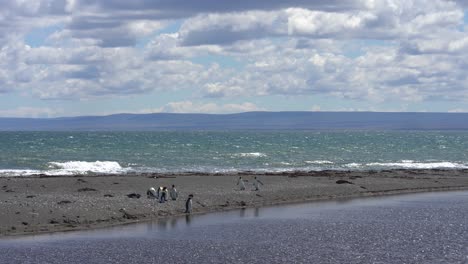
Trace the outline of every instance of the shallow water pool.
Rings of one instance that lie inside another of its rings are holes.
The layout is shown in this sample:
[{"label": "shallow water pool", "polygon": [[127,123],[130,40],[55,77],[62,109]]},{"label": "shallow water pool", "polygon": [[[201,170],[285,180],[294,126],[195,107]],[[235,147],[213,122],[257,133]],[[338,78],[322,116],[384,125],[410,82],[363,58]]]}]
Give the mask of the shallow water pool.
[{"label": "shallow water pool", "polygon": [[460,191],[392,196],[277,206],[165,219],[152,222],[115,227],[97,230],[6,238],[0,239],[0,263],[224,263],[468,263],[468,191]]}]

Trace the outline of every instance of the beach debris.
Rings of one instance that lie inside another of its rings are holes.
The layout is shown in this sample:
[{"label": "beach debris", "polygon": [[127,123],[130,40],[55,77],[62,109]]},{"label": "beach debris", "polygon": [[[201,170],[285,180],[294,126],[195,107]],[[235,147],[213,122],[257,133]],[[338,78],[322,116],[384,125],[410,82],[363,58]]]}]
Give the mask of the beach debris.
[{"label": "beach debris", "polygon": [[33,198],[37,196],[34,195],[27,195],[26,198]]},{"label": "beach debris", "polygon": [[123,218],[133,220],[138,218],[137,216],[129,213],[123,208],[122,208],[118,211],[122,213],[123,213]]},{"label": "beach debris", "polygon": [[157,214],[159,216],[167,216],[169,213],[163,210],[159,210]]},{"label": "beach debris", "polygon": [[205,207],[207,206],[199,201],[196,201],[196,203],[203,207]]},{"label": "beach debris", "polygon": [[11,230],[16,230],[16,228],[17,227],[13,226],[12,225]]},{"label": "beach debris", "polygon": [[76,182],[81,183],[86,183],[87,181],[83,179],[80,178],[76,180],[78,181]]},{"label": "beach debris", "polygon": [[260,197],[264,197],[262,195],[258,194],[256,194],[256,196]]},{"label": "beach debris", "polygon": [[63,201],[59,201],[57,204],[61,205],[66,204],[73,203],[71,201],[67,200],[61,200]]},{"label": "beach debris", "polygon": [[65,226],[70,227],[72,227],[73,228],[77,226],[77,224],[81,223],[78,221],[67,218],[65,219],[63,219],[63,223],[68,225]]},{"label": "beach debris", "polygon": [[53,219],[52,219],[48,222],[51,224],[59,224],[59,222],[57,220]]},{"label": "beach debris", "polygon": [[362,176],[356,176],[358,175],[354,176],[350,176],[349,178],[351,179],[355,179],[362,178]]},{"label": "beach debris", "polygon": [[346,180],[338,180],[337,179],[336,184],[355,184],[351,182]]},{"label": "beach debris", "polygon": [[246,206],[247,205],[245,201],[241,201],[236,203],[238,204],[236,205],[241,206]]},{"label": "beach debris", "polygon": [[121,184],[118,182],[113,182],[114,186],[115,185]]},{"label": "beach debris", "polygon": [[29,224],[28,222],[24,222],[23,220],[22,225],[28,226],[26,225],[30,225]]},{"label": "beach debris", "polygon": [[104,194],[104,197],[114,197],[114,195],[110,194]]},{"label": "beach debris", "polygon": [[142,196],[139,194],[135,193],[131,193],[126,195],[128,196],[126,197],[130,198],[134,198],[138,199]]},{"label": "beach debris", "polygon": [[93,188],[85,187],[86,188],[82,188],[78,189],[78,192],[84,192],[93,191],[97,191],[97,190]]}]

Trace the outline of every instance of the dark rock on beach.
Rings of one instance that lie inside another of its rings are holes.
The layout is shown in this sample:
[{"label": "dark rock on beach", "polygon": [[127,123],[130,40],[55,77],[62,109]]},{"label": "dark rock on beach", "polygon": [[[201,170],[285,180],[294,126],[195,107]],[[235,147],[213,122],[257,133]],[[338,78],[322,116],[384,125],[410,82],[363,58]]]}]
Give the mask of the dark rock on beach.
[{"label": "dark rock on beach", "polygon": [[142,196],[139,194],[135,193],[131,193],[126,195],[128,196],[126,197],[130,198],[134,198],[138,199]]},{"label": "dark rock on beach", "polygon": [[125,209],[121,209],[119,210],[122,214],[123,212],[123,218],[128,219],[134,220],[139,218],[135,215],[128,213]]},{"label": "dark rock on beach", "polygon": [[338,180],[337,179],[336,184],[355,184],[351,182],[346,180]]},{"label": "dark rock on beach", "polygon": [[86,188],[82,188],[78,189],[78,192],[86,192],[93,191],[97,191],[97,190],[93,188],[85,187]]}]

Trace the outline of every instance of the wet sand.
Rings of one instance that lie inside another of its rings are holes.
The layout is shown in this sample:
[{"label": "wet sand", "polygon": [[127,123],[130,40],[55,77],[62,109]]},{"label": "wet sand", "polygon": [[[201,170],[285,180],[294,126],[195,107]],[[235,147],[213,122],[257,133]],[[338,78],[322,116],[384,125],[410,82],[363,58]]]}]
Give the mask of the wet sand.
[{"label": "wet sand", "polygon": [[[198,173],[176,174],[156,174],[89,176],[48,176],[0,178],[0,236],[85,229],[152,220],[169,216],[183,214],[186,196],[194,193],[193,213],[201,213],[230,210],[230,209],[319,200],[327,200],[344,198],[430,191],[455,190],[468,190],[468,170],[434,170],[425,170],[346,171],[296,172],[258,174],[247,172],[236,174],[202,174]],[[179,191],[179,199],[161,204],[152,199],[146,198],[146,190],[150,187],[166,186],[170,187],[173,183]],[[253,191],[252,180],[256,175],[264,184],[259,191]],[[242,192],[236,184],[239,176],[247,180],[246,189]],[[128,194],[140,194],[141,198],[130,198]]]}]

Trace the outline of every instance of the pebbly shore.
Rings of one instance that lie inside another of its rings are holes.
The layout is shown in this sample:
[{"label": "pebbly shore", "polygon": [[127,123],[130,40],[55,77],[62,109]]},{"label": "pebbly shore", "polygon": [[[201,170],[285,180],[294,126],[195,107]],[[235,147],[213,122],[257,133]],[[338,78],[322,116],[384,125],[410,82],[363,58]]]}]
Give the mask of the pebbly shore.
[{"label": "pebbly shore", "polygon": [[[228,210],[245,207],[257,207],[276,204],[394,194],[416,192],[439,191],[468,189],[468,170],[447,170],[434,169],[430,170],[340,171],[261,173],[247,172],[232,174],[206,174],[200,173],[162,174],[53,176],[39,175],[27,177],[0,177],[0,236],[89,229],[143,221],[149,221],[184,214],[185,200],[189,194],[194,194],[193,207],[193,214]],[[179,193],[179,198],[175,201],[170,200],[164,204],[146,197],[147,188],[163,186],[171,187],[174,183]],[[252,183],[255,176],[265,184],[256,192]],[[240,190],[237,184],[239,176],[245,180],[246,190]]]}]

